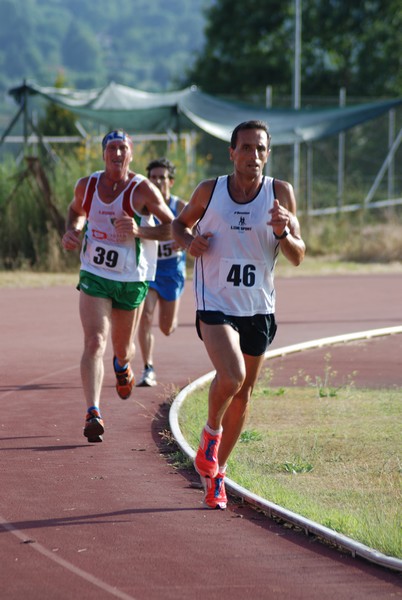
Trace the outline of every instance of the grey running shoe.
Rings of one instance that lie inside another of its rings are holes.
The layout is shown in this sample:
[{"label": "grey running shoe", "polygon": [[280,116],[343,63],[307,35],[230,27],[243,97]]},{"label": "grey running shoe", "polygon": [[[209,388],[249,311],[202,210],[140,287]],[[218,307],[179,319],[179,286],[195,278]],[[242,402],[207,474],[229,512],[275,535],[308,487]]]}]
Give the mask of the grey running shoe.
[{"label": "grey running shoe", "polygon": [[156,376],[154,369],[152,365],[147,365],[144,369],[140,380],[137,385],[137,387],[152,387],[157,385]]}]

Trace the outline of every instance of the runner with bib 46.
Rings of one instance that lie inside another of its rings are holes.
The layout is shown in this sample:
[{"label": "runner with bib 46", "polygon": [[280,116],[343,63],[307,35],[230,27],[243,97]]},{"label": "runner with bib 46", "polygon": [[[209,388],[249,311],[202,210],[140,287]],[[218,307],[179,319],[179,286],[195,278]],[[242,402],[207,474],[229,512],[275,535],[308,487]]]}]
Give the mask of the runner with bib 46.
[{"label": "runner with bib 46", "polygon": [[233,174],[200,182],[188,203],[172,224],[174,237],[195,259],[193,281],[196,309],[196,328],[216,371],[209,390],[208,419],[203,431],[195,460],[195,468],[200,475],[205,489],[204,504],[209,508],[226,508],[227,502],[224,481],[228,459],[240,435],[244,425],[253,388],[262,367],[265,353],[276,332],[274,269],[279,250],[296,267],[304,258],[305,250],[296,213],[296,202],[292,186],[288,183],[264,175],[263,170],[270,154],[270,136],[267,125],[259,120],[240,123],[233,131],[229,151],[230,159],[233,163]]}]

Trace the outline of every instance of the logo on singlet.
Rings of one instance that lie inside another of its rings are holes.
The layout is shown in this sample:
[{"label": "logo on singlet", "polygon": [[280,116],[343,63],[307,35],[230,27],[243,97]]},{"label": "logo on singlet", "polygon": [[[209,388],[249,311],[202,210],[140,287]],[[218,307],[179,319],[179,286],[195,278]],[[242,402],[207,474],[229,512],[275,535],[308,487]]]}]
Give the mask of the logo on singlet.
[{"label": "logo on singlet", "polygon": [[245,216],[242,215],[246,214],[250,214],[248,213],[243,213],[237,212],[234,214],[239,214],[240,216],[238,220],[238,224],[236,225],[232,225],[230,230],[234,230],[242,232],[247,231],[251,231],[252,227],[246,225],[246,220]]}]

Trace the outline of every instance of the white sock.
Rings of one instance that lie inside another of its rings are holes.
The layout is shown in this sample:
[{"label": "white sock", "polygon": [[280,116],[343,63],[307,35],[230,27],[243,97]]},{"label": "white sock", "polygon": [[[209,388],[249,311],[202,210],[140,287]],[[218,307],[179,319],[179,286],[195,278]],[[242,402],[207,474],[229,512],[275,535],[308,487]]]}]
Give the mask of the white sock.
[{"label": "white sock", "polygon": [[223,429],[224,428],[220,427],[219,430],[214,430],[208,426],[208,424],[205,425],[205,430],[211,435],[216,436],[222,433]]}]

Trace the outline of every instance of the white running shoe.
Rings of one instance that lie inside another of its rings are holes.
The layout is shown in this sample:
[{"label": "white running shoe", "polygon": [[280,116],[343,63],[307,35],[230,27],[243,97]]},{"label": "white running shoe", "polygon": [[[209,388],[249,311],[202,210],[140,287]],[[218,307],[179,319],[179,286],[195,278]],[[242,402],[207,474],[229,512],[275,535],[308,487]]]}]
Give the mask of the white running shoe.
[{"label": "white running shoe", "polygon": [[140,379],[137,385],[137,387],[152,387],[157,385],[156,376],[154,369],[152,365],[147,365],[144,369],[144,370]]}]

